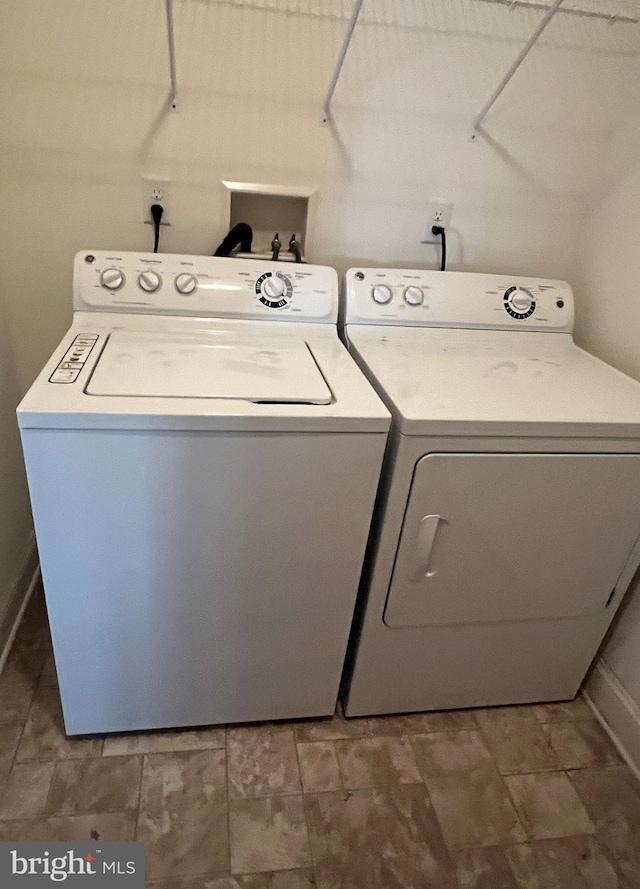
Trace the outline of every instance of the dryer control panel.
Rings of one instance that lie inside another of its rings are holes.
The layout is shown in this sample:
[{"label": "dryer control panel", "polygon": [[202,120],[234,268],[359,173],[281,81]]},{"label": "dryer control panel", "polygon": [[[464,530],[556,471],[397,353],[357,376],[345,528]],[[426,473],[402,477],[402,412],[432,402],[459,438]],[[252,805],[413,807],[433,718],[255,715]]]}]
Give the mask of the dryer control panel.
[{"label": "dryer control panel", "polygon": [[241,319],[336,323],[338,310],[338,281],[336,271],[328,267],[220,257],[99,251],[84,251],[76,255],[74,267],[74,308],[78,310],[164,314]]},{"label": "dryer control panel", "polygon": [[426,270],[370,269],[350,269],[345,277],[344,312],[345,323],[410,326],[432,326],[458,328],[544,330],[548,332],[573,332],[574,302],[570,285],[563,281],[459,272],[443,272]]}]

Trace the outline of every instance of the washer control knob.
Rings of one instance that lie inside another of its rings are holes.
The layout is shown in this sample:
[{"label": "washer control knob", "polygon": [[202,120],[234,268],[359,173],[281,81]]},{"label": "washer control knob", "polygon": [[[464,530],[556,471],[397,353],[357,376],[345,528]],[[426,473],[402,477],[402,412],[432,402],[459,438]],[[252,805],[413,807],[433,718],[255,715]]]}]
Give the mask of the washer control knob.
[{"label": "washer control knob", "polygon": [[510,302],[514,309],[519,312],[524,313],[530,309],[533,301],[531,294],[524,290],[518,289],[512,294]]},{"label": "washer control knob", "polygon": [[422,304],[424,298],[424,294],[421,288],[416,286],[409,286],[405,288],[403,296],[406,303],[410,305],[418,305]]},{"label": "washer control knob", "polygon": [[371,295],[374,301],[379,304],[388,304],[392,298],[392,292],[389,286],[381,285],[377,285],[372,288]]},{"label": "washer control knob", "polygon": [[175,282],[176,291],[184,295],[188,295],[193,293],[197,288],[197,279],[194,274],[186,273],[182,273],[176,277]]},{"label": "washer control knob", "polygon": [[138,277],[138,284],[142,290],[148,293],[156,292],[161,287],[161,278],[159,274],[153,271],[142,271]]},{"label": "washer control knob", "polygon": [[100,282],[103,287],[111,291],[115,291],[121,288],[125,282],[125,278],[124,274],[121,270],[112,267],[104,270],[100,276]]},{"label": "washer control knob", "polygon": [[286,287],[285,281],[281,278],[273,275],[272,276],[265,278],[261,286],[262,291],[266,297],[272,300],[276,300],[284,296]]}]

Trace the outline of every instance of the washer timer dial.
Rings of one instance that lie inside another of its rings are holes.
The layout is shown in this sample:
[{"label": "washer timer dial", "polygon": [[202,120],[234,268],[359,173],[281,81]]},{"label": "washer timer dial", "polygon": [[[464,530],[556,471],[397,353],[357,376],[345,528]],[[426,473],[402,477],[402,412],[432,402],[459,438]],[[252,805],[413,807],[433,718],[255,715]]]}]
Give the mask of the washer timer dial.
[{"label": "washer timer dial", "polygon": [[290,302],[292,295],[293,289],[291,281],[287,276],[279,272],[276,273],[268,272],[260,276],[257,280],[255,286],[255,291],[261,303],[270,308],[282,308]]},{"label": "washer timer dial", "polygon": [[517,286],[512,286],[506,290],[503,297],[505,310],[513,317],[519,320],[525,319],[531,316],[536,308],[536,303],[533,294],[528,289]]}]

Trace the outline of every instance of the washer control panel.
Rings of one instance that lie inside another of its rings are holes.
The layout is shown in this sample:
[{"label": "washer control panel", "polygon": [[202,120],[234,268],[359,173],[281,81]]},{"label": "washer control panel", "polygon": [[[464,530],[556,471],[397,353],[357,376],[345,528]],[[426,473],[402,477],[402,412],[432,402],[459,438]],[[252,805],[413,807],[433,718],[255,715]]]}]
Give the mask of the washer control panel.
[{"label": "washer control panel", "polygon": [[361,323],[383,325],[462,327],[493,329],[541,329],[549,331],[572,332],[574,319],[574,302],[570,285],[563,281],[470,273],[388,269],[365,269],[349,269],[345,279],[345,323]]},{"label": "washer control panel", "polygon": [[339,293],[337,274],[332,268],[302,264],[287,264],[285,272],[281,263],[235,258],[84,251],[76,255],[74,269],[74,306],[76,310],[170,314],[209,317],[337,323]]},{"label": "washer control panel", "polygon": [[97,334],[84,333],[76,336],[71,345],[49,378],[49,382],[65,384],[72,383],[76,381],[99,337]]}]

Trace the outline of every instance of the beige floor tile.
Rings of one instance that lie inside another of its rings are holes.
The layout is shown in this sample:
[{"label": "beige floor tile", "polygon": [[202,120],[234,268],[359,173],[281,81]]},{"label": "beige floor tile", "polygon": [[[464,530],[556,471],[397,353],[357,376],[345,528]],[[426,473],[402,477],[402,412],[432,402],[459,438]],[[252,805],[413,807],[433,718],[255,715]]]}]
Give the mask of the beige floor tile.
[{"label": "beige floor tile", "polygon": [[457,850],[472,847],[482,847],[525,840],[526,836],[504,785],[480,732],[467,730],[459,732],[446,732],[415,736],[411,739],[419,765],[450,850]]},{"label": "beige floor tile", "polygon": [[305,742],[346,739],[356,737],[362,737],[368,734],[368,720],[363,718],[346,719],[339,704],[335,714],[332,718],[317,719],[295,723],[295,729],[296,741]]},{"label": "beige floor tile", "polygon": [[287,796],[256,799],[238,799],[229,801],[231,868],[232,873],[251,873],[310,867],[311,862],[302,796]]},{"label": "beige floor tile", "polygon": [[23,651],[14,647],[11,652],[0,675],[0,723],[11,723],[24,721],[29,711],[39,677],[47,654],[43,651]]},{"label": "beige floor tile", "polygon": [[100,756],[103,742],[101,738],[70,738],[65,735],[59,692],[54,688],[42,688],[37,690],[33,700],[18,749],[16,757],[19,762],[33,759],[42,760],[91,757]]},{"label": "beige floor tile", "polygon": [[170,877],[155,879],[145,879],[145,889],[240,889],[237,879],[226,872],[223,874],[205,874],[188,877]]},{"label": "beige floor tile", "polygon": [[147,889],[314,889],[315,883],[312,869],[296,869],[282,871],[240,875],[204,875],[196,877],[175,878],[147,881],[146,885]]},{"label": "beige floor tile", "polygon": [[594,827],[579,797],[569,779],[563,772],[551,772],[508,776],[504,779],[530,839],[546,839],[593,833]]},{"label": "beige floor tile", "polygon": [[455,854],[454,859],[460,889],[520,889],[515,881],[503,847],[494,846],[476,849],[464,850]]},{"label": "beige floor tile", "polygon": [[116,756],[134,754],[145,754],[212,749],[221,749],[225,747],[226,739],[226,728],[212,728],[193,730],[186,729],[151,732],[132,733],[121,735],[112,735],[105,738],[103,750],[103,756]]},{"label": "beige floor tile", "polygon": [[17,649],[24,650],[50,649],[51,645],[49,628],[44,595],[41,588],[34,590],[26,610],[22,618],[14,644]]},{"label": "beige floor tile", "polygon": [[410,784],[418,783],[422,780],[409,738],[383,737],[335,741],[335,745],[344,786],[351,789],[380,786],[390,783]]},{"label": "beige floor tile", "polygon": [[499,773],[493,763],[465,772],[458,772],[425,778],[425,782],[449,849],[453,851],[468,848],[489,846],[525,841],[526,835]]},{"label": "beige floor tile", "polygon": [[11,724],[0,724],[0,793],[10,772],[22,731],[22,725],[18,723]]},{"label": "beige floor tile", "polygon": [[391,716],[368,717],[369,734],[376,736],[397,735],[449,731],[457,731],[467,729],[476,729],[477,725],[473,710],[449,710]]},{"label": "beige floor tile", "polygon": [[480,733],[476,731],[465,730],[458,732],[446,732],[412,736],[411,741],[421,773],[425,777],[470,773],[481,767],[493,765],[491,756]]},{"label": "beige floor tile", "polygon": [[97,758],[59,761],[56,765],[49,801],[49,812],[53,815],[124,811],[138,806],[142,763],[141,757],[131,756],[105,759]]},{"label": "beige floor tile", "polygon": [[307,795],[305,802],[318,889],[458,889],[453,868],[438,824],[424,787],[420,785],[390,785],[384,788]]},{"label": "beige floor tile", "polygon": [[340,772],[334,742],[327,741],[321,742],[299,743],[297,747],[302,783],[304,792],[317,792],[338,790],[342,787]]},{"label": "beige floor tile", "polygon": [[134,839],[136,813],[131,811],[123,813],[94,814],[68,817],[58,817],[0,822],[0,841],[64,841],[119,840],[130,841]]},{"label": "beige floor tile", "polygon": [[517,715],[511,716],[504,714],[502,719],[495,722],[485,717],[486,712],[479,720],[484,739],[499,769],[502,774],[522,773],[538,771],[547,771],[559,768],[559,763],[549,738],[541,726],[537,721]]},{"label": "beige floor tile", "polygon": [[612,741],[597,721],[593,720],[571,721],[548,723],[543,727],[562,767],[568,769],[577,769],[595,766],[610,766],[621,765],[622,761]]},{"label": "beige floor tile", "polygon": [[623,889],[621,882],[607,854],[605,849],[596,836],[579,836],[553,841],[544,841],[550,844],[560,844],[563,848],[563,853],[571,858],[587,889]]},{"label": "beige floor tile", "polygon": [[141,792],[139,821],[136,838],[145,842],[148,879],[225,872],[229,871],[229,855],[227,818],[225,750],[214,750],[159,754],[145,756]]},{"label": "beige floor tile", "polygon": [[635,777],[625,765],[617,768],[586,769],[569,773],[570,778],[596,827],[597,836],[611,860],[625,880],[625,889],[637,889],[640,885],[640,785]]},{"label": "beige floor tile", "polygon": [[[235,876],[239,889],[315,889],[315,880],[311,869],[297,869],[268,873],[241,875]],[[215,885],[212,889],[219,889]]]},{"label": "beige floor tile", "polygon": [[52,652],[49,652],[46,657],[39,681],[39,687],[47,687],[58,688],[58,680],[54,656]]},{"label": "beige floor tile", "polygon": [[229,793],[231,798],[256,797],[296,794],[302,792],[294,734],[292,730],[280,727],[260,726],[234,729],[229,729],[227,733],[227,744],[229,779]]},{"label": "beige floor tile", "polygon": [[42,815],[45,811],[55,763],[49,762],[36,762],[27,764],[15,764],[12,769],[0,798],[0,820],[28,819]]},{"label": "beige floor tile", "polygon": [[509,847],[505,851],[519,889],[622,889],[614,869],[607,859],[595,838],[582,836],[543,841]]},{"label": "beige floor tile", "polygon": [[485,708],[475,711],[476,721],[481,729],[492,728],[500,728],[509,727],[518,722],[534,723],[538,721],[536,715],[536,707],[531,705],[516,705],[514,706],[509,706]]},{"label": "beige floor tile", "polygon": [[52,646],[50,631],[48,625],[40,628],[34,627],[26,629],[18,634],[14,643],[16,649],[26,652],[29,651],[42,651],[46,654],[51,652]]},{"label": "beige floor tile", "polygon": [[542,723],[561,722],[579,720],[595,720],[593,712],[583,697],[580,695],[572,701],[564,702],[558,702],[536,705],[534,709],[537,719]]}]

